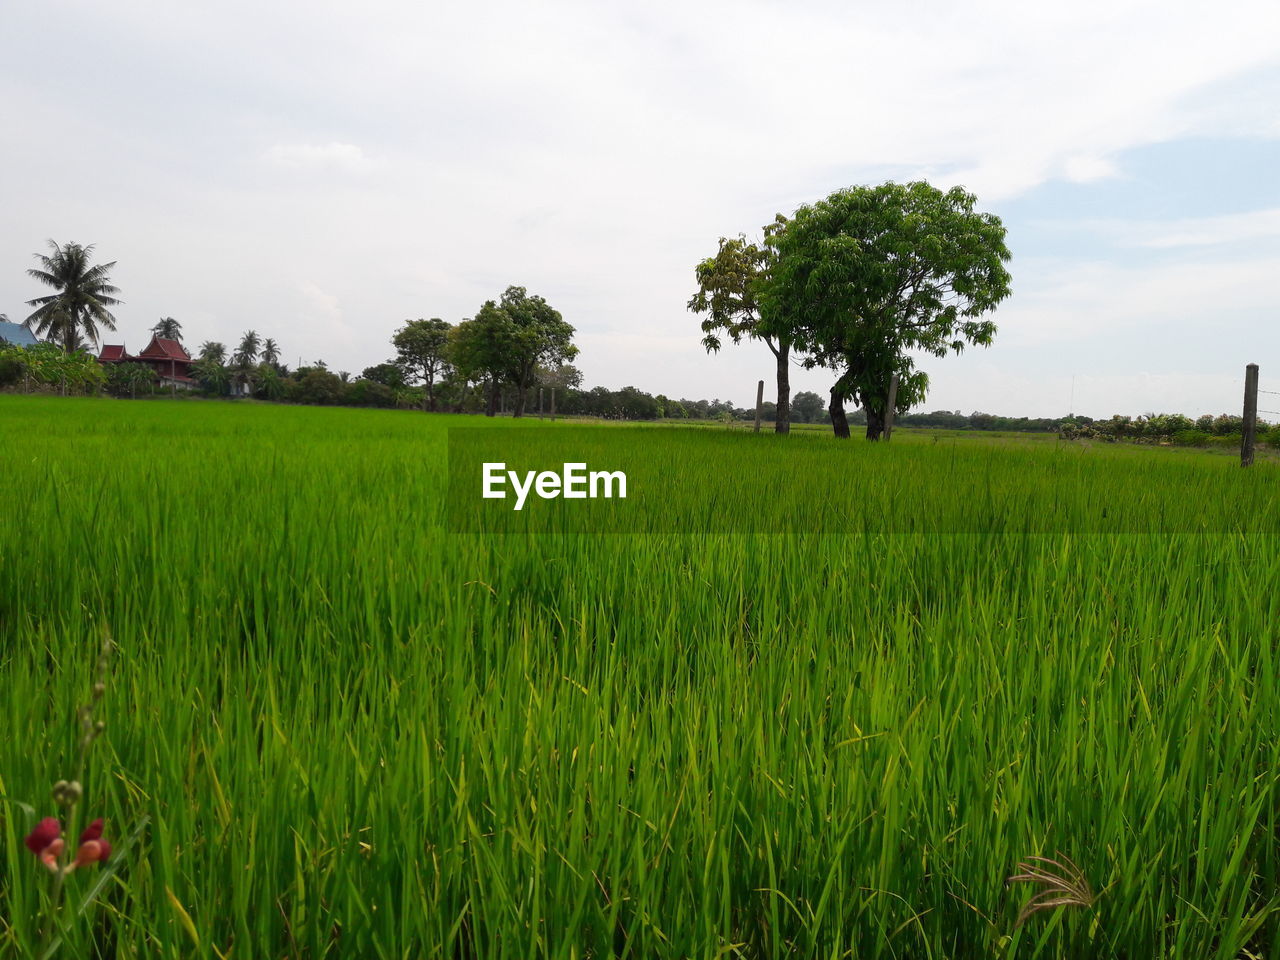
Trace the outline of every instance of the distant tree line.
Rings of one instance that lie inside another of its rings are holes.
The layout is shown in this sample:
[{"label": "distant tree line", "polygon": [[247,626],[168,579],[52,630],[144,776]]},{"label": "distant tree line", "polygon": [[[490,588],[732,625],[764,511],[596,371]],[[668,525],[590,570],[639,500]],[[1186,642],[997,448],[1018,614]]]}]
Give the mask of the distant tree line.
[{"label": "distant tree line", "polygon": [[[1193,419],[1181,414],[1149,414],[1136,417],[1116,415],[1106,420],[1093,420],[1081,417],[1069,418],[1061,424],[1061,437],[1071,440],[1100,440],[1106,442],[1156,443],[1183,446],[1236,446],[1242,441],[1243,417],[1233,415],[1206,415]],[[1256,428],[1259,439],[1271,446],[1280,447],[1280,427],[1259,418]]]},{"label": "distant tree line", "polygon": [[[838,436],[848,436],[848,424],[865,425],[870,440],[882,435],[888,378],[899,376],[895,422],[902,426],[954,430],[1056,432],[1063,438],[1207,446],[1239,443],[1242,418],[1228,415],[1191,418],[1178,414],[1050,418],[1004,417],[977,411],[908,412],[924,396],[927,380],[903,351],[919,348],[938,356],[990,342],[996,328],[984,316],[1009,294],[1004,230],[997,218],[973,211],[974,197],[958,189],[945,194],[924,183],[846,189],[769,225],[759,246],[742,237],[721,239],[718,254],[696,266],[699,289],[687,306],[701,315],[704,347],[718,351],[723,341],[762,340],[778,360],[778,403],[765,403],[760,414],[784,433],[791,423],[830,423]],[[189,372],[201,393],[309,404],[385,407],[521,416],[529,412],[633,420],[752,421],[757,411],[720,400],[674,399],[635,387],[583,389],[572,328],[544,298],[510,285],[499,299],[486,301],[473,317],[452,324],[438,318],[407,320],[391,337],[396,356],[356,374],[331,371],[323,360],[291,369],[282,363],[279,343],[249,329],[231,351],[222,342],[204,341]],[[157,393],[160,377],[144,363],[100,364],[88,349],[117,324],[109,308],[121,303],[109,274],[115,263],[92,264],[93,245],[50,242],[29,276],[54,292],[30,300],[26,326],[48,340],[26,348],[0,343],[0,387],[136,397]],[[828,401],[808,390],[790,396],[788,363],[798,355],[806,368],[827,367],[840,375]],[[158,337],[181,341],[183,324],[166,316],[151,328]],[[1280,428],[1259,421],[1259,435],[1280,447]],[[843,407],[850,397],[861,404],[851,415]]]}]

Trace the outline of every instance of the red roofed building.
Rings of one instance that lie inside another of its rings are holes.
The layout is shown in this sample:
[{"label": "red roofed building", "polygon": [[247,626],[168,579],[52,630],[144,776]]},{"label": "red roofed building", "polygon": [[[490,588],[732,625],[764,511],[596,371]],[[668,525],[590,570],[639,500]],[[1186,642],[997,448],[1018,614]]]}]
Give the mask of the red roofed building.
[{"label": "red roofed building", "polygon": [[136,356],[130,356],[123,345],[104,345],[98,359],[101,363],[115,363],[132,362],[145,364],[155,370],[162,384],[185,387],[192,387],[196,383],[190,375],[190,368],[193,361],[188,353],[178,341],[153,336],[147,347]]},{"label": "red roofed building", "polygon": [[124,345],[116,345],[104,344],[101,352],[97,359],[102,363],[111,363],[132,362],[137,359],[128,354]]}]

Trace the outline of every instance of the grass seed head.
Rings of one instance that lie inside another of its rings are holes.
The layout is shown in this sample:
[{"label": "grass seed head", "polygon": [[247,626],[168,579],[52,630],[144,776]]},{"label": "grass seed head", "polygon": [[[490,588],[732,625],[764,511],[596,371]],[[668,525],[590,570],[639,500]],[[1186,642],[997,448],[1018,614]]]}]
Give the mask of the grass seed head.
[{"label": "grass seed head", "polygon": [[1007,878],[1006,885],[1018,882],[1036,883],[1043,887],[1022,907],[1015,924],[1015,928],[1019,927],[1034,914],[1040,911],[1070,906],[1089,908],[1096,902],[1096,897],[1079,867],[1059,851],[1056,859],[1037,856],[1029,857],[1018,864],[1019,873]]}]

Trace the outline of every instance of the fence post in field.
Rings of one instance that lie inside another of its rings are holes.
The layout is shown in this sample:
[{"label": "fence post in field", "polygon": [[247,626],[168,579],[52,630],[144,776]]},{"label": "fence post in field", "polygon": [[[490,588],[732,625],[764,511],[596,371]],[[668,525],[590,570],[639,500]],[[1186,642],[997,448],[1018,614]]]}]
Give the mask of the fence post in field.
[{"label": "fence post in field", "polygon": [[543,400],[544,396],[542,387],[538,387],[538,412],[539,418],[542,418],[544,410],[543,405]]},{"label": "fence post in field", "polygon": [[1259,369],[1257,364],[1251,363],[1246,366],[1241,455],[1241,466],[1246,467],[1252,465],[1254,458],[1254,450],[1256,435],[1257,398]]},{"label": "fence post in field", "polygon": [[757,399],[755,413],[754,432],[760,432],[764,386],[764,380],[758,380]]},{"label": "fence post in field", "polygon": [[890,439],[893,425],[896,402],[896,397],[898,385],[898,376],[895,372],[891,378],[884,418],[884,438],[887,443]]},{"label": "fence post in field", "polygon": [[554,421],[556,413],[555,406],[555,401],[556,391],[554,386],[550,390],[550,416]]}]

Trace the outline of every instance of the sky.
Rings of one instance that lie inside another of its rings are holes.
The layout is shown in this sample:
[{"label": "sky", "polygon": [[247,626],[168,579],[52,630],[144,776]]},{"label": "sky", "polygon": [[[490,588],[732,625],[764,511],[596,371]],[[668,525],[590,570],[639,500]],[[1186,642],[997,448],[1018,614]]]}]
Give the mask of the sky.
[{"label": "sky", "polygon": [[[720,236],[759,236],[762,225],[846,186],[925,178],[943,189],[962,184],[1007,226],[1014,294],[998,309],[993,346],[919,361],[932,380],[925,408],[1036,416],[1228,412],[1240,408],[1244,364],[1259,362],[1262,387],[1280,389],[1280,3],[1268,2],[893,2],[827,0],[612,3],[476,3],[115,0],[47,3],[6,5],[0,40],[0,312],[21,321],[42,289],[25,274],[48,241],[92,243],[122,292],[115,341],[140,350],[159,317],[177,317],[192,348],[209,339],[234,344],[248,328],[280,342],[288,364],[318,360],[354,373],[391,356],[390,334],[408,318],[465,319],[513,283],[545,297],[575,327],[585,385],[633,386],[671,396],[753,402],[757,378],[773,396],[773,357],[760,343],[704,352],[697,317],[686,310],[697,261],[714,253]],[[795,369],[792,387],[826,394],[833,374]]]}]

